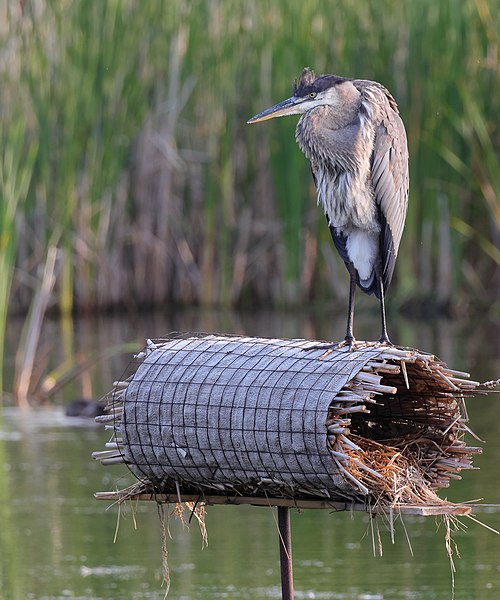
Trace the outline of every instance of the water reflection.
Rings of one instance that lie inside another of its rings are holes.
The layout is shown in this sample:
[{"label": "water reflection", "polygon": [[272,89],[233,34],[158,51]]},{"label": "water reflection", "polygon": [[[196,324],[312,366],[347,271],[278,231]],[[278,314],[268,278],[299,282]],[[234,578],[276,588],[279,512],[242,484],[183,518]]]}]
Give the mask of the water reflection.
[{"label": "water reflection", "polygon": [[[141,349],[146,338],[159,337],[173,331],[193,331],[216,332],[272,337],[343,340],[345,321],[344,308],[316,307],[310,310],[269,311],[261,310],[236,311],[228,309],[197,309],[179,310],[169,309],[147,313],[124,315],[109,315],[92,318],[69,320],[47,320],[44,327],[39,361],[49,356],[48,366],[54,368],[68,360],[81,360],[103,353],[111,347],[133,341]],[[500,317],[488,316],[478,320],[460,319],[428,319],[424,321],[413,320],[394,315],[389,319],[391,336],[396,343],[434,353],[456,369],[469,371],[480,380],[496,378],[500,372]],[[99,395],[109,387],[109,381],[128,365],[129,353],[99,362],[92,368],[90,381],[79,381],[82,387],[91,387],[94,395]],[[379,314],[371,310],[370,298],[361,297],[356,315],[355,332],[359,339],[375,339],[379,333]],[[15,351],[23,323],[12,321],[7,332],[6,389],[11,385]]]},{"label": "water reflection", "polygon": [[[93,491],[125,486],[132,479],[125,469],[103,467],[89,459],[91,451],[102,448],[107,436],[103,430],[86,422],[66,419],[63,409],[49,407],[27,415],[6,407],[0,427],[0,597],[8,599],[103,598],[162,598],[160,536],[155,506],[144,504],[136,508],[137,530],[130,509],[122,511],[118,541],[114,544],[117,510],[93,500]],[[450,598],[450,570],[444,547],[444,529],[437,531],[434,519],[405,518],[414,556],[410,551],[402,524],[398,524],[395,546],[383,530],[384,557],[375,559],[372,554],[372,523],[366,515],[333,514],[313,510],[292,515],[296,598],[415,599]],[[173,600],[203,598],[280,598],[277,534],[272,510],[249,507],[212,507],[208,513],[209,547],[201,552],[201,537],[193,524],[188,532],[170,518],[173,539],[169,542],[172,587],[170,596]],[[73,324],[47,321],[43,340],[52,347],[51,365],[69,356],[85,356],[125,342],[135,341],[139,349],[147,337],[160,336],[172,330],[213,331],[269,336],[338,339],[343,335],[344,315],[320,309],[304,312],[245,312],[196,310],[78,320]],[[390,334],[400,343],[434,352],[456,369],[472,371],[473,377],[481,380],[499,377],[499,322],[466,323],[458,321],[411,322],[400,318]],[[500,539],[492,533],[466,521],[469,530],[455,534],[463,558],[457,561],[457,600],[498,598],[500,591]],[[492,504],[500,498],[497,398],[470,399],[469,406],[473,430],[487,442],[485,454],[475,461],[481,471],[466,473],[463,480],[449,490],[448,497],[457,500],[483,498]],[[100,397],[128,366],[129,354],[120,354],[92,366],[90,380],[78,380],[56,398],[62,406],[81,393],[84,386],[93,397]],[[356,326],[357,337],[373,337],[378,331],[378,315],[358,310]],[[500,528],[500,514],[493,509],[478,516],[493,527]],[[18,336],[13,325],[9,332],[12,348]]]}]

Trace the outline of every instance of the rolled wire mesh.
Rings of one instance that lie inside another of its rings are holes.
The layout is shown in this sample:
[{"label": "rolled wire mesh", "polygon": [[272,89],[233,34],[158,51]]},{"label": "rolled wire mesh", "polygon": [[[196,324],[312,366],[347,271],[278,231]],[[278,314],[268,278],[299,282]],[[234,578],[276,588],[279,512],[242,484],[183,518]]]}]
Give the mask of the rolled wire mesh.
[{"label": "rolled wire mesh", "polygon": [[479,449],[464,446],[463,436],[466,428],[461,395],[478,385],[464,379],[466,374],[454,372],[433,357],[413,350],[368,344],[350,351],[346,348],[331,350],[314,341],[203,335],[190,335],[156,340],[138,356],[139,366],[127,381],[119,382],[107,405],[110,414],[97,420],[113,423],[114,438],[107,451],[94,454],[106,464],[124,461],[146,489],[159,493],[258,496],[273,498],[318,498],[394,502],[442,502],[433,491],[448,484],[462,468],[471,468],[470,456]]}]

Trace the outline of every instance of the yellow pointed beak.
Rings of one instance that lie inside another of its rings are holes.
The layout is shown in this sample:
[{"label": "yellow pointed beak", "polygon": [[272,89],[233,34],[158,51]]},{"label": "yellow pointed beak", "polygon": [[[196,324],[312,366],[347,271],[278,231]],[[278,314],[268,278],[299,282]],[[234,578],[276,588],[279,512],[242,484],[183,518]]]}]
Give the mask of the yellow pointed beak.
[{"label": "yellow pointed beak", "polygon": [[298,114],[297,105],[300,104],[300,99],[295,97],[291,97],[259,113],[248,120],[247,124],[255,123],[278,117],[294,114]]}]

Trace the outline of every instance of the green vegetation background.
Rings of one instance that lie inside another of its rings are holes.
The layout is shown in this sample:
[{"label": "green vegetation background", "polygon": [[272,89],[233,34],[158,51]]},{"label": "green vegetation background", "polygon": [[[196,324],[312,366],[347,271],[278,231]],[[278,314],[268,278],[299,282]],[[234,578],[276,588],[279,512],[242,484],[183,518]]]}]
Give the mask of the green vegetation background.
[{"label": "green vegetation background", "polygon": [[294,142],[295,117],[247,127],[246,118],[290,95],[292,82],[306,64],[317,71],[378,80],[394,92],[409,134],[411,169],[410,207],[391,296],[396,304],[428,298],[439,307],[497,307],[500,294],[500,135],[499,50],[500,0],[256,0],[82,1],[39,0],[35,2],[3,2],[0,6],[1,95],[0,102],[0,346],[3,340],[8,308],[28,313],[32,329],[47,309],[56,308],[63,312],[182,303],[291,305],[346,296],[347,278],[330,241],[315,196],[308,163]]}]

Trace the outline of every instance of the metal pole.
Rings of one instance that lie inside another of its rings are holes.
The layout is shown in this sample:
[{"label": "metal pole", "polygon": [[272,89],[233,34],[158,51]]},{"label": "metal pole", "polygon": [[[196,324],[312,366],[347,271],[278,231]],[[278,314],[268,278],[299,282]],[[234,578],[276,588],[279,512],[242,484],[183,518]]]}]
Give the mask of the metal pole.
[{"label": "metal pole", "polygon": [[281,576],[282,594],[282,600],[293,600],[294,595],[293,586],[292,548],[291,540],[290,509],[287,507],[278,506],[278,524],[279,532]]}]

